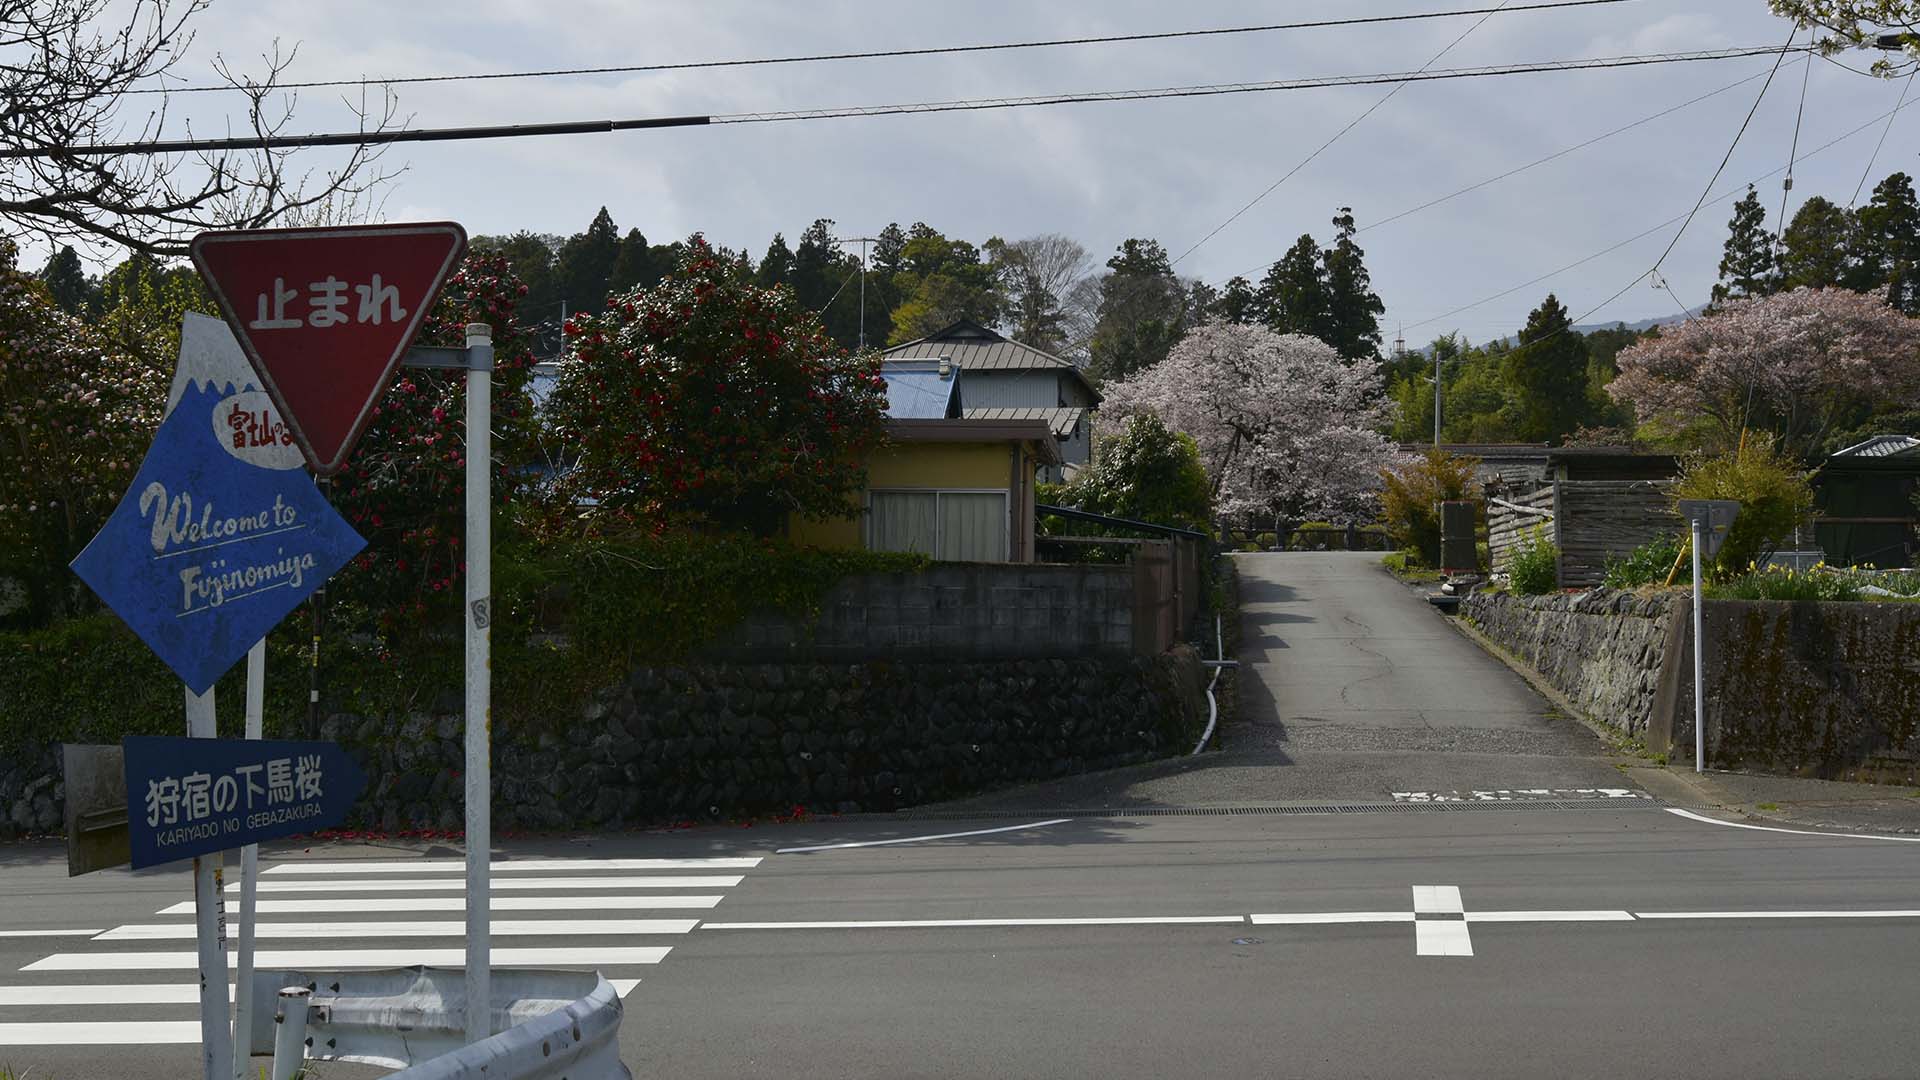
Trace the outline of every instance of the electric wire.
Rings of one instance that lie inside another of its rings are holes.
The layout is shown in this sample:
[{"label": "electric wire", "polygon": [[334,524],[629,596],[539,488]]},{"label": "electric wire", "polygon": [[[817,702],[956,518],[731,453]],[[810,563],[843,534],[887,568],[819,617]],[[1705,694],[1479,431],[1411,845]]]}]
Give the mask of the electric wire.
[{"label": "electric wire", "polygon": [[[1577,268],[1658,233],[1688,216],[1682,213],[1572,262],[1511,287],[1435,316],[1405,324],[1404,329],[1412,329],[1450,319],[1454,316],[1503,298]],[[1915,107],[1919,102],[1903,102],[1892,110],[1878,115],[1800,156],[1798,161],[1806,161],[1893,117],[1905,108]],[[1746,187],[1767,180],[1784,172],[1784,165],[1738,184],[1709,199],[1704,205],[1714,205],[1730,199],[1744,191]],[[1574,322],[1578,323],[1610,304],[1647,277],[1643,272],[1617,292]]]},{"label": "electric wire", "polygon": [[[1176,266],[1262,201],[1389,101],[1407,86],[1407,81],[1394,84],[1391,89],[1277,179],[1260,193],[1172,260],[1169,266]],[[1483,16],[1431,57],[1419,70],[1424,73],[1501,9],[1497,8]]]},{"label": "electric wire", "polygon": [[[1542,157],[1362,226],[1355,230],[1357,236],[1520,174],[1720,95],[1736,89],[1764,76],[1765,71],[1757,71],[1741,79],[1625,124],[1575,144],[1567,146]],[[1262,265],[1240,275],[1244,279],[1260,273],[1267,267]],[[1805,57],[1799,57],[1788,64],[1807,62]]]},{"label": "electric wire", "polygon": [[1777,246],[1782,239],[1786,220],[1786,210],[1793,183],[1792,163],[1797,152],[1797,143],[1802,121],[1808,81],[1813,65],[1808,63],[1803,70],[1803,83],[1797,108],[1786,174],[1784,178],[1780,212],[1778,217],[1775,240]]},{"label": "electric wire", "polygon": [[[1555,0],[1531,4],[1374,16],[1244,26],[966,45],[921,47],[775,57],[502,72],[301,81],[273,85],[274,90],[411,85],[452,82],[520,79],[786,65],[858,60],[964,54],[1222,36],[1406,22],[1459,17],[1585,7],[1630,2],[1626,0]],[[192,93],[238,91],[246,86],[223,85],[148,87],[126,90],[126,94]]]},{"label": "electric wire", "polygon": [[[1798,29],[1797,24],[1790,32],[1787,40],[1776,57],[1774,65],[1722,159],[1702,191],[1699,199],[1648,273],[1656,272],[1681,238],[1710,193],[1748,127],[1789,50],[1792,46],[1792,40]],[[1788,169],[1792,166],[1789,160]]]},{"label": "electric wire", "polygon": [[88,157],[193,153],[227,150],[264,150],[327,146],[365,146],[401,143],[485,140],[635,130],[991,110],[1068,104],[1219,96],[1405,82],[1423,82],[1729,60],[1796,51],[1776,46],[1757,46],[1660,54],[1642,54],[1437,70],[1043,95],[741,113],[452,128],[373,130],[281,136],[162,140],[0,149],[0,159]]},{"label": "electric wire", "polygon": [[1888,120],[1862,173],[1855,191],[1849,201],[1848,208],[1852,209],[1856,204],[1861,191],[1875,164],[1900,106],[1904,104],[1916,75],[1920,75],[1919,68],[1902,82],[1902,90],[1894,113],[1888,115]]}]

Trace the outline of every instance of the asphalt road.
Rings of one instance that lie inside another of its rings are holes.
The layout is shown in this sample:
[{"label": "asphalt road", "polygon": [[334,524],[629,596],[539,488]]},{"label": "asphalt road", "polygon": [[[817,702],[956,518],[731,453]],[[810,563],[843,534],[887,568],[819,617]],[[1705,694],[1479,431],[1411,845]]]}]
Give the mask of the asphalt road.
[{"label": "asphalt road", "polygon": [[[759,858],[735,886],[595,889],[593,896],[722,895],[683,933],[495,937],[495,947],[671,950],[656,963],[602,965],[609,977],[639,978],[627,993],[622,1055],[636,1075],[684,1077],[1295,1076],[1910,1077],[1920,1046],[1910,1007],[1920,985],[1920,844],[1739,830],[1681,818],[1641,800],[1577,810],[1500,806],[1345,813],[1074,818],[1046,827],[1007,817],[929,822],[855,820],[625,837],[501,853],[514,861],[553,860],[520,880],[619,874],[594,864],[626,858]],[[155,1046],[32,1045],[25,1029],[55,1020],[187,1022],[191,1005],[43,1006],[55,986],[185,984],[191,971],[43,969],[49,956],[118,957],[191,943],[0,936],[2,1060],[39,1078],[192,1076],[198,1055],[191,1041]],[[190,894],[184,874],[117,874],[67,881],[52,849],[10,849],[1,932],[191,923],[187,914],[156,915]],[[459,918],[417,912],[309,914],[313,937],[272,943],[285,949],[377,948],[401,964],[418,948],[459,948],[459,939],[349,940],[323,924],[369,919]],[[367,877],[399,882],[400,900],[422,897],[435,872],[321,874],[294,853],[261,880],[312,884],[298,897],[367,899],[341,886]],[[1012,831],[916,843],[784,853],[781,849],[1013,827]],[[319,853],[331,860],[418,862],[450,853],[338,849]],[[630,917],[630,911],[512,913],[533,919]],[[377,1076],[377,1071],[329,1063],[320,1076]],[[516,895],[580,895],[557,886]]]},{"label": "asphalt road", "polygon": [[[622,1057],[638,1077],[727,1077],[1910,1077],[1920,1070],[1920,843],[1730,827],[1676,813],[1640,791],[1587,729],[1559,714],[1362,554],[1243,556],[1242,716],[1217,754],[1013,791],[906,816],[553,840],[498,849],[494,945],[499,962],[598,969],[625,992]],[[182,871],[66,877],[58,847],[0,846],[0,1063],[41,1080],[196,1076],[189,878]],[[456,962],[461,944],[458,849],[361,845],[265,854],[261,948],[283,952],[271,965],[316,969]],[[381,1076],[369,1066],[325,1063],[320,1077]]]}]

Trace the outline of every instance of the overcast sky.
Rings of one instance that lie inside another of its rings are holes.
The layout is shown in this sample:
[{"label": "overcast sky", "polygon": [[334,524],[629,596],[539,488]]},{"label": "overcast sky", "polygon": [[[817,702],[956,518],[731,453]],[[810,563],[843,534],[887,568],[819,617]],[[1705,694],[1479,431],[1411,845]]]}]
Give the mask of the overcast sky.
[{"label": "overcast sky", "polygon": [[[1368,86],[1199,98],[395,147],[387,163],[408,165],[385,202],[386,220],[457,219],[472,233],[579,232],[599,206],[658,243],[701,230],[716,242],[760,252],[776,229],[792,239],[816,217],[831,217],[848,237],[918,220],[973,242],[1061,231],[1103,259],[1127,236],[1153,237],[1179,255],[1391,89]],[[244,67],[275,40],[300,46],[294,79],[606,66],[1156,31],[1492,6],[1455,0],[1303,0],[1175,5],[1134,0],[1066,0],[931,4],[852,0],[802,3],[369,0],[216,0],[179,72],[206,81],[215,51]],[[1584,258],[1690,209],[1761,87],[1758,80],[1361,236],[1391,339],[1402,324],[1410,344],[1454,328],[1476,341],[1513,332],[1550,289],[1579,316],[1645,272],[1675,233],[1672,226],[1507,296],[1445,315]],[[1415,69],[1475,22],[1474,18],[940,57],[401,87],[400,107],[419,127],[752,111],[1263,80]],[[1237,272],[1255,276],[1305,230],[1326,241],[1336,207],[1350,205],[1363,226],[1770,68],[1770,58],[1412,84],[1178,266],[1217,285]],[[1634,0],[1591,8],[1494,15],[1446,55],[1441,68],[1781,43],[1789,30],[1757,0]],[[1798,144],[1803,155],[1894,107],[1901,85],[1788,60],[1715,189],[1716,195],[1784,166],[1809,71]],[[1707,205],[1662,268],[1687,306],[1707,300],[1732,199]],[[1878,124],[1799,163],[1789,209],[1808,194],[1848,202],[1882,131]],[[1867,186],[1894,169],[1914,170],[1915,109],[1897,115]],[[291,130],[334,130],[347,123],[337,91],[304,91]],[[1593,322],[1674,313],[1674,300],[1641,283],[1593,316]],[[234,102],[232,95],[191,95],[180,114],[205,133]],[[1758,185],[1772,222],[1782,194],[1777,175]]]}]

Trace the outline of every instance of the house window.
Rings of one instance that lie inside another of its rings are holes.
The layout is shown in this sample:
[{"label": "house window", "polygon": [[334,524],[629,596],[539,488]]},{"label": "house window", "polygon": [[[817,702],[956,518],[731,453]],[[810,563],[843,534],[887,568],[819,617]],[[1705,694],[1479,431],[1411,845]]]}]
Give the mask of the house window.
[{"label": "house window", "polygon": [[1008,557],[1007,492],[996,491],[876,491],[871,494],[869,522],[869,547],[874,550],[922,552],[942,561],[1005,562]]}]

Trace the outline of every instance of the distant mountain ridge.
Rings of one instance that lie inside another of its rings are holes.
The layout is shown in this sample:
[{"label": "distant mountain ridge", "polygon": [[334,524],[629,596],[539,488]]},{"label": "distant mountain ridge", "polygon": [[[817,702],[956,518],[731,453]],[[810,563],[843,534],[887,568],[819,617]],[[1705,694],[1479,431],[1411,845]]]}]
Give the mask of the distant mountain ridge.
[{"label": "distant mountain ridge", "polygon": [[1632,331],[1643,331],[1653,327],[1674,324],[1699,315],[1705,310],[1706,304],[1688,311],[1685,316],[1678,313],[1670,315],[1654,317],[1630,322],[1616,322],[1577,324],[1572,327],[1574,331],[1585,334],[1600,330],[1609,330],[1624,325],[1625,329]]}]

